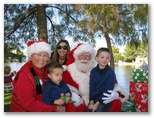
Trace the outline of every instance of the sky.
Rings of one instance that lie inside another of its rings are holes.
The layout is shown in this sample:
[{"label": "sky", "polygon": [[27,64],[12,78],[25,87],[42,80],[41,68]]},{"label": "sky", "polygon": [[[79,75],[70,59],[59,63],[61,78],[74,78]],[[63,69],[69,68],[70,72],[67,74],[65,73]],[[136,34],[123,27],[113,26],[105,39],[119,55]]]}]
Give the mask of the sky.
[{"label": "sky", "polygon": [[[154,23],[151,21],[154,21],[153,17],[154,11],[154,5],[153,0],[83,0],[49,0],[37,0],[37,2],[32,0],[20,0],[16,1],[6,0],[1,1],[0,7],[1,23],[0,21],[1,29],[0,31],[1,35],[1,39],[2,43],[0,43],[1,46],[0,47],[1,54],[0,59],[1,64],[0,68],[1,72],[1,81],[3,84],[3,70],[2,72],[4,65],[4,56],[4,33],[4,4],[20,4],[18,3],[25,4],[36,4],[40,3],[49,4],[53,3],[58,4],[101,4],[149,4],[149,59],[150,64],[149,65],[149,76],[150,80],[149,87],[149,113],[109,113],[111,114],[107,113],[92,114],[88,113],[88,114],[79,113],[75,116],[78,117],[88,116],[88,118],[95,118],[93,117],[97,116],[97,118],[101,117],[101,118],[105,116],[106,117],[108,118],[115,117],[115,116],[119,118],[137,118],[135,117],[143,118],[148,117],[152,118],[154,116],[154,112],[151,111],[154,109],[152,104],[154,99],[153,92],[152,94],[151,90],[154,90],[154,87],[150,85],[154,82],[154,77],[152,72],[151,71],[154,66],[153,63],[153,61],[150,61],[151,60],[153,60],[153,53],[150,52],[153,51],[154,45],[152,40],[154,37],[154,33],[152,33],[154,30]],[[1,105],[0,110],[1,111],[0,116],[7,118],[8,117],[13,118],[11,117],[20,118],[35,117],[39,118],[46,117],[53,118],[54,116],[60,118],[66,117],[69,118],[73,118],[75,113],[71,114],[66,114],[58,113],[60,114],[52,113],[36,113],[14,113],[16,114],[8,113],[4,113],[4,104],[3,97],[4,99],[3,90],[3,86],[0,87],[2,87],[0,93],[1,98],[0,105]],[[105,44],[102,40],[101,43],[98,41],[98,47],[100,43],[102,47]]]}]

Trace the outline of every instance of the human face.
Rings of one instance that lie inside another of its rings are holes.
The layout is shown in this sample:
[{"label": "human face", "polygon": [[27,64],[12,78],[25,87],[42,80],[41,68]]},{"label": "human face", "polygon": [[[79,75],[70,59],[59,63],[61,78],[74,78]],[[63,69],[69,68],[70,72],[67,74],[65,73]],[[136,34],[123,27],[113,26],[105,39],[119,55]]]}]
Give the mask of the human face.
[{"label": "human face", "polygon": [[[67,43],[61,42],[57,47],[57,51],[60,57],[63,57],[67,55],[68,48],[66,44]],[[61,48],[58,48],[59,47]]]},{"label": "human face", "polygon": [[94,56],[90,56],[92,55],[88,52],[83,52],[79,54],[77,58],[76,60],[75,58],[75,64],[78,71],[85,73],[86,72],[90,72],[90,71],[95,65],[95,61],[93,57]]},{"label": "human face", "polygon": [[104,51],[100,53],[96,58],[96,59],[99,64],[100,69],[103,69],[110,61],[111,56],[110,53]]},{"label": "human face", "polygon": [[86,64],[91,58],[91,56],[89,52],[83,52],[79,54],[78,59],[81,63]]},{"label": "human face", "polygon": [[56,68],[52,69],[52,70],[48,75],[48,76],[51,80],[52,82],[58,85],[59,85],[62,79],[63,71],[63,69],[59,68]]},{"label": "human face", "polygon": [[36,53],[32,54],[31,59],[32,62],[37,69],[41,69],[45,67],[45,66],[49,61],[49,54],[46,52],[38,52],[40,53]]}]

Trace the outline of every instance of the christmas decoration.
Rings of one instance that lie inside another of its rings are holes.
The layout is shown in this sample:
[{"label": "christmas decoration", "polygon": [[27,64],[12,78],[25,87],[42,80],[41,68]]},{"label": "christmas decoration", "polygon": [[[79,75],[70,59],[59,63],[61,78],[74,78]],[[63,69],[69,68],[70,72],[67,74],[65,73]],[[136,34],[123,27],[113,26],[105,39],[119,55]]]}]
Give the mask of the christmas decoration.
[{"label": "christmas decoration", "polygon": [[29,58],[33,53],[38,53],[44,51],[48,53],[50,58],[51,54],[51,47],[47,42],[46,44],[46,40],[40,40],[38,41],[29,41],[27,44],[28,48],[27,46],[27,53]]},{"label": "christmas decoration", "polygon": [[75,103],[71,98],[71,97],[65,94],[65,96],[62,92],[61,97],[61,99],[65,101],[64,102],[67,104],[70,104]]},{"label": "christmas decoration", "polygon": [[136,106],[136,111],[139,112],[148,112],[148,83],[138,82],[130,82],[130,97],[134,102]]},{"label": "christmas decoration", "polygon": [[136,82],[141,82],[148,83],[148,71],[144,71],[141,67],[140,69],[133,69],[133,81]]},{"label": "christmas decoration", "polygon": [[123,103],[122,108],[122,112],[136,112],[136,106],[134,102],[130,97],[126,102]]}]

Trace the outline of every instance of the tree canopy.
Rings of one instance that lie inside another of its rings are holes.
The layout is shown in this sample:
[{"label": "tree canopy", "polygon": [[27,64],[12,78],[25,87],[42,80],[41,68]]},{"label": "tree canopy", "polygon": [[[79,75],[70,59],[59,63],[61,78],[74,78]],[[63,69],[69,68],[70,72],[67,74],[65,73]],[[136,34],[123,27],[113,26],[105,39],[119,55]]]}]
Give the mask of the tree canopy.
[{"label": "tree canopy", "polygon": [[[48,41],[52,46],[52,50],[60,39],[67,39],[67,37],[71,37],[74,42],[90,42],[94,47],[97,37],[104,37],[107,43],[107,47],[112,51],[111,45],[123,45],[129,42],[133,39],[140,40],[148,40],[148,4],[4,4],[4,48],[9,50],[19,48],[17,49],[23,48],[24,44],[29,40],[35,39],[36,40],[40,39],[44,39]],[[113,66],[114,61],[113,54],[112,55],[111,65]]]},{"label": "tree canopy", "polygon": [[135,61],[135,59],[137,56],[144,57],[148,57],[148,46],[146,40],[142,41],[137,40],[133,40],[128,43],[127,44],[125,49],[124,56],[126,61],[129,62]]}]

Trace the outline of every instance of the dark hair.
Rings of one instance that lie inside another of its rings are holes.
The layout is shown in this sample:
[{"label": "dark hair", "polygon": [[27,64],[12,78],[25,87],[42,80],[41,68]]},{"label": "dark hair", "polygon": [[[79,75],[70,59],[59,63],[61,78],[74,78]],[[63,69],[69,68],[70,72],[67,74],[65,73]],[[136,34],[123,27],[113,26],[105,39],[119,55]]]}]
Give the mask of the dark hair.
[{"label": "dark hair", "polygon": [[101,52],[106,52],[111,53],[111,51],[107,48],[99,48],[96,54],[97,57]]},{"label": "dark hair", "polygon": [[11,67],[9,65],[5,65],[7,66],[4,66],[4,74],[10,74],[11,70]]},{"label": "dark hair", "polygon": [[48,74],[52,72],[52,69],[59,68],[63,69],[62,65],[61,65],[57,62],[50,62],[47,66],[47,72]]},{"label": "dark hair", "polygon": [[68,41],[66,40],[60,40],[57,44],[54,50],[51,54],[50,61],[55,61],[53,62],[57,61],[58,63],[59,57],[58,53],[57,48],[59,45],[60,44],[64,42],[67,46],[67,53],[66,58],[67,60],[68,54],[70,51],[70,46]]},{"label": "dark hair", "polygon": [[67,46],[70,52],[70,46],[68,41],[66,40],[61,40],[57,43],[56,48],[60,45],[59,44],[63,42],[66,43]]}]

